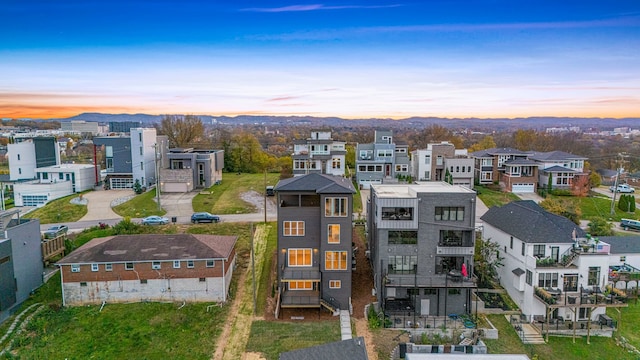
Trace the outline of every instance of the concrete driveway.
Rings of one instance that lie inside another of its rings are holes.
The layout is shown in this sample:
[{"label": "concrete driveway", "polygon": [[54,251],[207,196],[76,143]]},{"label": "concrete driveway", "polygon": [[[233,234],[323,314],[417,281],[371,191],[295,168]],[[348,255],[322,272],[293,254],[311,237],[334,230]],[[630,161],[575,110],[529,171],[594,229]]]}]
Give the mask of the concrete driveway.
[{"label": "concrete driveway", "polygon": [[165,217],[189,217],[193,214],[192,199],[198,194],[197,190],[192,192],[184,193],[161,193],[160,200],[162,208],[166,210]]},{"label": "concrete driveway", "polygon": [[134,196],[134,192],[131,190],[104,190],[101,188],[97,188],[97,190],[84,194],[83,199],[87,201],[87,214],[78,221],[101,221],[113,219],[120,219],[123,218],[112,211],[112,202],[116,201],[116,200]]}]

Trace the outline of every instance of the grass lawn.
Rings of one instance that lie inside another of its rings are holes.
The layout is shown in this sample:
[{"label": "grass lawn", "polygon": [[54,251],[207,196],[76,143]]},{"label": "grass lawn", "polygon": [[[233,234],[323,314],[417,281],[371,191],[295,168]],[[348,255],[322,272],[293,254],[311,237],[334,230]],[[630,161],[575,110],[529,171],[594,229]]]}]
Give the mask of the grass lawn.
[{"label": "grass lawn", "polygon": [[478,185],[474,187],[479,197],[488,208],[490,208],[493,206],[501,206],[510,202],[520,200],[518,196],[512,193],[508,192],[503,192],[498,190],[494,190],[487,187]]},{"label": "grass lawn", "polygon": [[[627,339],[632,345],[639,349],[640,349],[640,305],[634,301],[629,301],[629,306],[626,308],[620,308],[621,312],[620,335]],[[608,309],[607,313],[613,320],[618,321],[619,317],[618,312],[613,309]]]},{"label": "grass lawn", "polygon": [[549,344],[537,345],[526,345],[522,343],[514,330],[507,320],[504,315],[487,315],[489,319],[499,331],[499,339],[495,340],[484,339],[488,348],[488,352],[493,354],[504,353],[522,353],[526,354],[531,358],[536,354],[539,360],[548,360],[561,359],[565,360],[598,359],[615,359],[619,360],[636,359],[635,357],[616,345],[614,339],[603,337],[591,337],[591,344],[586,344],[586,337],[577,337],[575,345],[571,337],[563,337],[549,336]]},{"label": "grass lawn", "polygon": [[112,208],[115,213],[123,217],[138,218],[146,217],[152,215],[157,215],[161,216],[167,213],[164,209],[158,209],[157,204],[154,199],[156,196],[155,188],[151,190],[139,195],[124,203]]},{"label": "grass lawn", "polygon": [[222,183],[218,185],[214,185],[196,196],[193,200],[192,205],[195,212],[206,211],[215,214],[234,214],[251,213],[256,211],[255,207],[241,199],[241,194],[248,191],[253,190],[264,195],[265,186],[277,184],[280,174],[276,173],[268,173],[266,176],[266,185],[265,184],[265,174],[235,174],[225,173]]},{"label": "grass lawn", "polygon": [[23,218],[39,218],[42,225],[43,224],[52,223],[73,222],[77,221],[87,213],[87,205],[78,205],[69,203],[71,200],[79,196],[79,194],[73,194],[62,198],[54,200],[46,204],[46,206],[36,209],[23,216]]},{"label": "grass lawn", "polygon": [[301,322],[296,323],[292,322],[270,321],[253,321],[251,329],[251,335],[248,342],[246,351],[262,353],[267,360],[278,360],[279,353],[323,344],[330,342],[339,341],[341,338],[340,328],[337,317],[335,321]]},{"label": "grass lawn", "polygon": [[611,199],[601,195],[586,197],[562,196],[557,196],[549,195],[549,197],[562,201],[565,200],[575,203],[577,207],[581,209],[582,212],[581,219],[592,219],[597,217],[601,217],[607,219],[612,219],[619,222],[621,218],[625,218],[634,217],[634,215],[620,210],[617,206],[613,207],[615,211],[614,215],[610,215],[611,205]]}]

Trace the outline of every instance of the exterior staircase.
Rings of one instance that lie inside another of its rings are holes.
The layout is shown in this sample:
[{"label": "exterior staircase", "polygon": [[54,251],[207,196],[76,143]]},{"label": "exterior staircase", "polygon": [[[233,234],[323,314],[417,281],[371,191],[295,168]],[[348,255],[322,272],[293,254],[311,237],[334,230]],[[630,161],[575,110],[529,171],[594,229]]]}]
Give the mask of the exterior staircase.
[{"label": "exterior staircase", "polygon": [[571,251],[567,254],[562,256],[562,259],[561,264],[565,267],[566,267],[570,266],[575,259],[576,258],[577,258],[579,254],[578,253],[574,251]]},{"label": "exterior staircase", "polygon": [[340,307],[334,299],[326,299],[322,298],[324,299],[320,299],[320,305],[325,308],[331,312],[335,315],[339,314]]}]

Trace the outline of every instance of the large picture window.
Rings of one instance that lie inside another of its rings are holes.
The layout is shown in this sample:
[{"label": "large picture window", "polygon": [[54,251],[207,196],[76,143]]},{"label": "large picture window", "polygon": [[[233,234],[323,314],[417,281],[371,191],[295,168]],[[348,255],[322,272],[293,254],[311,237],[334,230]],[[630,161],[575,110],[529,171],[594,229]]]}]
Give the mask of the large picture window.
[{"label": "large picture window", "polygon": [[283,230],[284,236],[304,236],[305,234],[305,225],[304,221],[284,221],[283,224]]},{"label": "large picture window", "polygon": [[435,220],[452,221],[464,221],[464,207],[435,207]]},{"label": "large picture window", "polygon": [[288,266],[311,266],[312,264],[311,249],[288,249]]},{"label": "large picture window", "polygon": [[329,197],[325,199],[325,216],[330,217],[347,217],[347,198],[341,197]]},{"label": "large picture window", "polygon": [[440,238],[438,246],[450,247],[457,246],[463,246],[463,231],[459,230],[440,230]]},{"label": "large picture window", "polygon": [[325,254],[325,270],[347,270],[347,251],[326,251]]},{"label": "large picture window", "polygon": [[388,244],[417,244],[417,231],[388,231]]},{"label": "large picture window", "polygon": [[413,255],[406,256],[389,256],[388,273],[391,274],[415,274],[417,267],[417,256]]},{"label": "large picture window", "polygon": [[340,224],[329,224],[328,227],[328,243],[333,244],[339,244],[340,242]]},{"label": "large picture window", "polygon": [[413,208],[409,207],[382,207],[382,220],[413,220]]}]

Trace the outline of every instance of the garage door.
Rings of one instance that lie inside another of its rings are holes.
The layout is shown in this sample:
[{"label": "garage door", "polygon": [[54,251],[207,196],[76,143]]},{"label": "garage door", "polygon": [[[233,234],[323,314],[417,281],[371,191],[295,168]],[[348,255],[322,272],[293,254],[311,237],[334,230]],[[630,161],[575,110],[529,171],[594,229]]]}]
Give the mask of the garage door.
[{"label": "garage door", "polygon": [[512,187],[512,192],[515,193],[531,193],[535,192],[535,187],[533,183],[527,183],[529,184],[524,183],[526,184],[513,184]]},{"label": "garage door", "polygon": [[111,178],[110,181],[110,188],[113,189],[129,189],[133,188],[133,179],[131,178]]},{"label": "garage door", "polygon": [[362,189],[370,189],[371,185],[374,184],[381,184],[382,182],[383,181],[379,179],[377,180],[362,180],[360,181],[360,185]]},{"label": "garage door", "polygon": [[46,204],[48,200],[48,196],[44,195],[23,195],[22,198],[22,206],[40,206]]},{"label": "garage door", "polygon": [[184,193],[188,191],[186,183],[165,183],[162,190],[163,192]]}]

